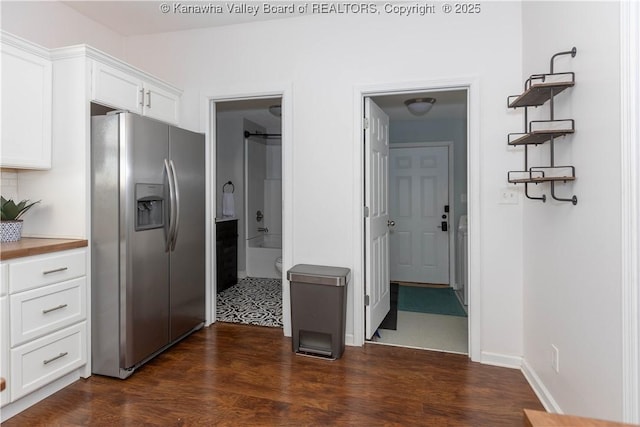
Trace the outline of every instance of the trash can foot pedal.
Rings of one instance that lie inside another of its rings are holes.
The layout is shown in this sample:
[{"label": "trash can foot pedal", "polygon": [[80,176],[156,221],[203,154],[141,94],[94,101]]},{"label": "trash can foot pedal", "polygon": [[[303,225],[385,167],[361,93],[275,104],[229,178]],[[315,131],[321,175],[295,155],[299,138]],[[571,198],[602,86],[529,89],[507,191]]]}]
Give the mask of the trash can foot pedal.
[{"label": "trash can foot pedal", "polygon": [[299,347],[299,348],[296,354],[304,356],[313,357],[326,360],[336,360],[336,358],[331,356],[333,352],[324,350],[304,347]]}]

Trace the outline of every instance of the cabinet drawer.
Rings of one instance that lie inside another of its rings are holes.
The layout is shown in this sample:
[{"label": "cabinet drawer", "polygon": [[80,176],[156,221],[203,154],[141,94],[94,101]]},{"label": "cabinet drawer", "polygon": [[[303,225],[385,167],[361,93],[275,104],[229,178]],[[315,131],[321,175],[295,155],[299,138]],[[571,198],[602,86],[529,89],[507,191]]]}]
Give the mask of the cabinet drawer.
[{"label": "cabinet drawer", "polygon": [[10,296],[11,330],[11,346],[14,347],[27,341],[86,319],[86,278],[82,277],[68,281],[16,294]]},{"label": "cabinet drawer", "polygon": [[86,253],[84,249],[68,251],[45,255],[26,258],[24,261],[17,261],[9,264],[9,291],[11,294],[58,282],[69,280],[86,274]]},{"label": "cabinet drawer", "polygon": [[86,364],[87,357],[86,352],[86,322],[81,323],[54,333],[11,350],[11,397],[13,401],[49,383]]}]

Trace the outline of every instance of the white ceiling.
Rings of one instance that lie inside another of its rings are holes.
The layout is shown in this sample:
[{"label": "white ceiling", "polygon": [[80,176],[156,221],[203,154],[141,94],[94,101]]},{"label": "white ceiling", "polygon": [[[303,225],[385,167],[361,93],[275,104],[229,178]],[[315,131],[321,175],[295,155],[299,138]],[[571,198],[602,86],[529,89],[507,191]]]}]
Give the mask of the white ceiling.
[{"label": "white ceiling", "polygon": [[[65,4],[82,14],[124,36],[129,36],[195,29],[294,17],[299,14],[269,14],[259,13],[254,16],[250,13],[229,12],[226,5],[240,5],[261,6],[264,2],[252,0],[246,0],[242,2],[200,1],[150,1],[64,1]],[[458,119],[465,119],[467,111],[466,90],[445,90],[421,93],[387,95],[373,97],[374,101],[389,115],[391,120]],[[279,125],[267,109],[273,100],[245,100],[237,103],[227,102],[219,105],[219,111],[245,110],[254,118],[248,118],[268,128]],[[415,116],[409,113],[404,104],[405,100],[417,97],[436,97],[436,102],[430,112],[424,116]],[[218,5],[223,7],[223,13],[181,13],[173,9],[174,5],[197,5],[201,6]],[[162,13],[161,5],[168,5],[170,12]],[[274,2],[274,4],[284,4],[284,2]]]},{"label": "white ceiling", "polygon": [[[254,15],[247,10],[231,12],[227,9],[228,5],[241,6],[261,6],[263,1],[246,0],[241,2],[203,1],[176,1],[172,0],[160,1],[151,0],[145,1],[128,1],[124,0],[106,1],[88,1],[63,1],[66,5],[97,22],[124,36],[129,36],[187,30],[285,18],[300,16],[299,14],[258,13]],[[208,13],[188,13],[180,11],[179,6],[200,6],[206,8],[212,5],[222,7],[222,12]],[[160,9],[166,5],[170,9],[166,13]]]},{"label": "white ceiling", "polygon": [[[467,90],[443,90],[417,93],[385,95],[372,97],[375,103],[389,116],[391,121],[402,120],[448,119],[466,119],[467,111]],[[421,97],[431,97],[437,99],[431,110],[425,116],[416,116],[410,113],[404,104],[406,100]]]}]

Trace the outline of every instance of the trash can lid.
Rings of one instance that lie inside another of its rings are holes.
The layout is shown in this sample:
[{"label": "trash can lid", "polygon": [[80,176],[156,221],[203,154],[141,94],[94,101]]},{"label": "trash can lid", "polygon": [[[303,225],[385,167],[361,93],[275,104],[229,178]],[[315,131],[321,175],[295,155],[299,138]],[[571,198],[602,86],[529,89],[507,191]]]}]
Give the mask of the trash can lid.
[{"label": "trash can lid", "polygon": [[302,264],[298,264],[287,271],[287,279],[292,282],[324,285],[333,286],[345,286],[350,278],[350,268]]}]

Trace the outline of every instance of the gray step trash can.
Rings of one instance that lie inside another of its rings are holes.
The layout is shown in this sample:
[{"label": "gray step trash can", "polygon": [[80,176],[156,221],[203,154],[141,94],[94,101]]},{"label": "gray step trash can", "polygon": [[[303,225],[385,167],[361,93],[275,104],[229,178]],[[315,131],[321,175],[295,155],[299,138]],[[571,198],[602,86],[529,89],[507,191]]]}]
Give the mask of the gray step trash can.
[{"label": "gray step trash can", "polygon": [[292,343],[293,351],[297,353],[324,357],[330,359],[339,359],[344,351],[345,343],[347,284],[350,279],[350,269],[346,268],[303,264],[298,264],[287,271],[287,278],[290,282],[292,334]]}]

